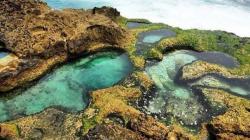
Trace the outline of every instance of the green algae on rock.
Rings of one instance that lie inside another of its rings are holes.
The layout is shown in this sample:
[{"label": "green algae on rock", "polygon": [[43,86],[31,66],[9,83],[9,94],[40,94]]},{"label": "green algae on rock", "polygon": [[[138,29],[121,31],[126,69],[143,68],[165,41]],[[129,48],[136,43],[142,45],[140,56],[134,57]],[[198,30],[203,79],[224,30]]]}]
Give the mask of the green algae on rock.
[{"label": "green algae on rock", "polygon": [[19,95],[12,97],[8,97],[7,99],[3,98],[0,101],[0,121],[8,120],[25,115],[29,115],[37,113],[49,107],[58,107],[64,109],[66,111],[75,112],[83,110],[87,106],[89,98],[88,91],[107,87],[112,86],[128,75],[133,69],[131,64],[126,54],[122,54],[115,52],[105,52],[103,53],[98,53],[76,61],[63,66],[55,70],[40,80],[33,86],[22,91],[21,90]]},{"label": "green algae on rock", "polygon": [[199,90],[201,90],[203,95],[211,102],[215,102],[226,105],[228,107],[228,111],[224,114],[216,117],[212,119],[212,121],[208,123],[207,127],[209,132],[216,138],[219,139],[240,139],[244,140],[245,139],[249,139],[250,135],[249,131],[250,127],[249,123],[245,123],[250,121],[249,118],[250,113],[249,111],[250,107],[250,103],[249,100],[239,97],[234,96],[222,90],[218,90],[207,88],[203,88]]}]

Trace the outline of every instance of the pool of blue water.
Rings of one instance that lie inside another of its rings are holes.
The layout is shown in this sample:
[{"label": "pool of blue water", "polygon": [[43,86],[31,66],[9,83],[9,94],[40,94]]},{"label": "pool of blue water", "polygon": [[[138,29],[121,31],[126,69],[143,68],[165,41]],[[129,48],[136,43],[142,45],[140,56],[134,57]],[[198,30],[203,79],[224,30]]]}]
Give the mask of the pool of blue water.
[{"label": "pool of blue water", "polygon": [[77,112],[83,110],[87,105],[89,101],[89,91],[109,87],[114,85],[131,73],[132,69],[132,65],[127,55],[114,52],[104,52],[89,56],[79,60],[62,66],[56,69],[40,80],[34,85],[25,90],[20,91],[16,96],[0,98],[0,121],[4,121],[14,119],[23,116],[31,115],[42,111],[47,108],[52,107],[59,108],[69,112]]},{"label": "pool of blue water", "polygon": [[0,52],[0,59],[5,57],[9,54],[5,52]]},{"label": "pool of blue water", "polygon": [[147,23],[131,22],[129,22],[126,24],[128,29],[132,29],[140,27],[147,24]]},{"label": "pool of blue water", "polygon": [[153,47],[155,43],[159,42],[161,39],[166,38],[172,37],[176,36],[176,33],[169,29],[158,29],[160,30],[155,30],[143,32],[138,35],[138,39],[136,45],[136,54],[138,55],[142,55],[146,53],[149,49]]},{"label": "pool of blue water", "polygon": [[206,61],[224,66],[233,68],[238,66],[238,62],[232,57],[226,54],[218,52],[197,52],[185,50],[180,50],[164,55],[164,56],[162,61],[152,63],[147,66],[145,71],[155,83],[157,89],[154,95],[150,98],[146,96],[140,101],[141,105],[140,109],[149,114],[153,115],[157,117],[164,122],[169,123],[177,120],[181,125],[185,126],[194,130],[198,129],[201,123],[210,120],[214,116],[224,113],[226,109],[225,106],[220,106],[212,107],[212,105],[208,104],[205,99],[201,98],[198,93],[196,93],[194,86],[198,86],[218,88],[227,90],[231,90],[234,95],[240,96],[248,98],[249,94],[245,86],[250,83],[245,83],[237,84],[240,80],[234,83],[230,82],[230,79],[215,77],[216,79],[205,77],[196,82],[188,83],[183,83],[177,80],[180,73],[179,72],[182,67],[191,63],[195,61],[200,60]]}]

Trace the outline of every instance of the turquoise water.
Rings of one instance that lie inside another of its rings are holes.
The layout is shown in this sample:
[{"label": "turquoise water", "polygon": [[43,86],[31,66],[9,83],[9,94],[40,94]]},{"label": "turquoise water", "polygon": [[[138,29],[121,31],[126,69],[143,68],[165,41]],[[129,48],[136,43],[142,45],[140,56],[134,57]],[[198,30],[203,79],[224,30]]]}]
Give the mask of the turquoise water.
[{"label": "turquoise water", "polygon": [[0,53],[0,58],[3,58],[7,56],[8,54],[9,53],[1,52]]},{"label": "turquoise water", "polygon": [[8,99],[0,98],[0,121],[4,121],[16,118],[20,116],[24,116],[34,114],[40,112],[49,107],[55,107],[63,109],[70,112],[75,112],[83,110],[87,106],[89,98],[88,91],[112,86],[127,76],[132,70],[132,66],[126,54],[121,54],[113,52],[107,52],[105,53],[100,53],[86,57],[74,62],[65,65],[55,70],[42,79],[38,81],[38,83],[24,91],[22,91],[19,95],[12,97],[8,97]]},{"label": "turquoise water", "polygon": [[149,101],[148,106],[145,108],[147,112],[155,114],[161,115],[163,120],[170,120],[177,117],[181,124],[188,125],[193,126],[191,125],[196,125],[207,117],[206,113],[206,108],[201,104],[200,104],[198,99],[192,91],[191,89],[185,86],[179,85],[175,83],[175,77],[179,69],[186,64],[190,63],[198,59],[193,56],[188,54],[184,51],[176,51],[176,52],[169,54],[164,57],[162,61],[152,66],[147,67],[146,70],[147,73],[152,79],[155,83],[158,89],[155,97]]}]

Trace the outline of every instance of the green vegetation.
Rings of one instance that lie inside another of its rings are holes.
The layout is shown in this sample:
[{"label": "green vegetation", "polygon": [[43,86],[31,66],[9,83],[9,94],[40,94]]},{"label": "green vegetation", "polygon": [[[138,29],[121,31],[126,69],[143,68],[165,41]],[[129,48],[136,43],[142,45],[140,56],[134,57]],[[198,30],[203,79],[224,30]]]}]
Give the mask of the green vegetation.
[{"label": "green vegetation", "polygon": [[165,51],[175,50],[180,49],[189,49],[199,51],[218,51],[226,53],[234,57],[238,60],[241,65],[240,68],[235,69],[234,68],[233,73],[241,75],[249,75],[250,73],[250,47],[249,38],[241,38],[233,34],[228,33],[220,31],[206,31],[193,29],[189,30],[183,30],[176,28],[173,30],[177,33],[177,37],[164,39],[156,46],[156,50],[154,50],[154,52],[157,50],[162,53]]},{"label": "green vegetation", "polygon": [[[250,75],[250,38],[241,38],[231,33],[220,31],[210,31],[193,29],[187,30],[183,30],[179,28],[174,28],[165,24],[159,23],[151,23],[147,20],[143,19],[128,19],[123,17],[119,17],[117,21],[121,26],[126,27],[127,22],[150,23],[141,26],[135,29],[131,29],[130,31],[132,35],[132,39],[126,49],[130,55],[131,60],[138,57],[134,55],[136,39],[139,33],[147,31],[160,29],[167,28],[173,30],[177,35],[176,37],[168,38],[162,40],[145,55],[147,56],[143,56],[145,60],[148,58],[162,60],[162,54],[167,51],[177,50],[182,49],[187,49],[199,51],[218,51],[226,53],[236,58],[239,62],[241,64],[239,68],[233,70],[232,73],[240,75]],[[133,62],[137,62],[136,65],[142,68],[144,61],[138,61],[138,58]],[[140,65],[139,62],[143,62]]]}]

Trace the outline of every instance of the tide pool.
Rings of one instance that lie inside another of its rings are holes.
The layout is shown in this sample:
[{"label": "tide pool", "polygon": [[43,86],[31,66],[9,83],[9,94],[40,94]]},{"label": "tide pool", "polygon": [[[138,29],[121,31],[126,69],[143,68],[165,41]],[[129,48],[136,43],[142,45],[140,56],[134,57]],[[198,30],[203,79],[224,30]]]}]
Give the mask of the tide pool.
[{"label": "tide pool", "polygon": [[158,89],[154,98],[150,100],[147,107],[145,108],[148,113],[152,113],[161,116],[162,121],[168,121],[176,119],[182,124],[188,126],[195,126],[206,120],[209,115],[214,113],[208,111],[200,102],[197,96],[193,93],[191,89],[186,86],[176,84],[174,80],[180,68],[186,64],[190,63],[198,59],[193,56],[186,53],[186,51],[177,51],[164,56],[162,61],[146,68],[147,73],[152,79],[155,83]]},{"label": "tide pool", "polygon": [[108,87],[112,86],[117,83],[128,75],[132,70],[132,66],[127,55],[114,52],[106,52],[102,53],[99,53],[83,58],[79,60],[62,66],[56,69],[43,78],[39,80],[36,84],[31,87],[21,91],[18,95],[12,97],[4,98],[0,98],[0,122],[13,119],[23,116],[31,115],[42,111],[47,108],[51,107],[55,107],[70,112],[77,112],[82,110],[86,107],[89,102],[89,91]]},{"label": "tide pool", "polygon": [[[142,110],[149,114],[155,115],[157,117],[161,120],[167,123],[171,123],[173,121],[177,121],[184,126],[186,126],[195,130],[199,129],[200,124],[211,119],[214,116],[224,113],[227,107],[221,105],[215,106],[208,104],[205,99],[196,92],[194,85],[183,83],[177,79],[180,73],[179,72],[182,67],[191,63],[198,60],[202,60],[221,65],[228,67],[237,67],[237,61],[232,57],[228,55],[222,53],[216,52],[197,52],[184,50],[180,50],[165,55],[162,61],[153,64],[146,67],[146,72],[154,82],[157,88],[156,92],[152,98],[146,98],[142,99],[145,104],[139,105]],[[221,78],[216,81],[210,78],[211,79],[203,79],[200,83],[196,83],[196,85],[200,85],[205,83],[210,85],[206,86],[212,86],[217,85],[217,87],[223,87],[227,90],[232,90],[232,92],[238,93],[238,96],[245,96],[242,94],[247,94],[244,87],[242,89],[241,85],[233,83],[227,85]]]}]

